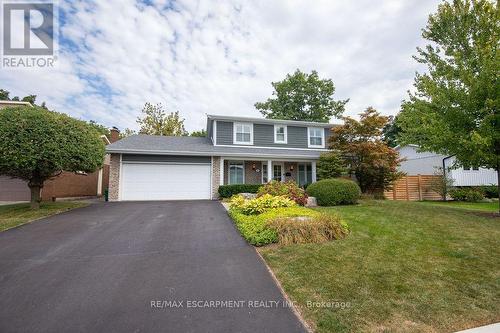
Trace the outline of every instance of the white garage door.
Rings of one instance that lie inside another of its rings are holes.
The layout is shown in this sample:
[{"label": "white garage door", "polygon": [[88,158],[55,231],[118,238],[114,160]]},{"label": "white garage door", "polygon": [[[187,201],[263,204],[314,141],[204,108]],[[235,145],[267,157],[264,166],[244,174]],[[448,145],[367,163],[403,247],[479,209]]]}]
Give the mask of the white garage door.
[{"label": "white garage door", "polygon": [[194,199],[210,199],[211,195],[210,176],[211,176],[210,165],[204,164],[153,164],[125,163],[122,165],[121,200],[171,200]]}]

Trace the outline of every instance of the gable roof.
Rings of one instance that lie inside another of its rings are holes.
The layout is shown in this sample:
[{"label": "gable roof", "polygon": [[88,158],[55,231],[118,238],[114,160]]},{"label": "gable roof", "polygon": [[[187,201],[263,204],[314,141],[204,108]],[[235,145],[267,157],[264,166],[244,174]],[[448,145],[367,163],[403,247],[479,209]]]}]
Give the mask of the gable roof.
[{"label": "gable roof", "polygon": [[130,136],[113,143],[106,147],[106,152],[111,153],[161,155],[186,155],[209,156],[231,156],[235,157],[242,156],[268,158],[317,159],[322,152],[317,150],[307,149],[248,147],[239,147],[235,146],[231,147],[214,146],[209,138],[205,137],[169,136],[139,135]]},{"label": "gable roof", "polygon": [[207,115],[207,119],[210,120],[233,121],[247,122],[267,124],[280,124],[294,126],[319,127],[330,128],[338,126],[337,124],[323,123],[319,122],[299,121],[292,120],[274,119],[259,118],[247,117],[234,116],[214,115]]}]

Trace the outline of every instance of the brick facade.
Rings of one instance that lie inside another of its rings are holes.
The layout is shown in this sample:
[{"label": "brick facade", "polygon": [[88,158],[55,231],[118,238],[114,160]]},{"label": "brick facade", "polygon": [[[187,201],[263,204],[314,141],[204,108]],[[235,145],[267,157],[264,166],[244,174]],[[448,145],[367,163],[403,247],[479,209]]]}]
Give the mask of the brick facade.
[{"label": "brick facade", "polygon": [[[298,182],[298,173],[297,175],[298,169],[298,164],[295,162],[285,162],[284,165],[284,171],[283,171],[285,175],[285,181],[292,180]],[[287,173],[290,173],[290,176],[286,176]],[[293,166],[293,170],[291,170],[292,168]]]},{"label": "brick facade", "polygon": [[110,162],[109,185],[109,201],[117,201],[119,198],[119,194],[120,172],[120,164],[121,154],[111,154]]},{"label": "brick facade", "polygon": [[[263,168],[262,165],[266,162],[258,161],[244,161],[245,179],[245,184],[262,184],[262,179]],[[298,163],[294,162],[284,162],[283,165],[284,166],[283,173],[285,176],[285,180],[291,180],[298,181]],[[229,161],[225,160],[224,163],[224,184],[228,185],[229,179]],[[290,177],[285,175],[290,172]],[[253,170],[253,166],[255,163],[255,170]],[[259,170],[259,172],[256,171]]]},{"label": "brick facade", "polygon": [[[244,167],[245,171],[245,183],[248,184],[261,184],[262,182],[262,162],[260,161],[245,161]],[[255,165],[255,170],[253,169],[253,165]],[[256,171],[259,170],[259,172]]]},{"label": "brick facade", "polygon": [[217,199],[219,195],[218,194],[218,188],[220,184],[220,157],[213,157],[212,160],[212,197],[213,199]]}]

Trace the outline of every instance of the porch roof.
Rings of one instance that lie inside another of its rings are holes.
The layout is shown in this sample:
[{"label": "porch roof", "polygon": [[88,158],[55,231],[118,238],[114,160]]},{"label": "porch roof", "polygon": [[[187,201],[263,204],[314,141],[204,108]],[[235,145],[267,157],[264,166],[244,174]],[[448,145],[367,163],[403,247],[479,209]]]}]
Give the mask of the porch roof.
[{"label": "porch roof", "polygon": [[184,155],[207,156],[216,156],[246,158],[269,158],[314,160],[319,158],[320,154],[325,151],[308,149],[276,148],[272,148],[249,146],[240,147],[234,146],[230,147],[226,146],[214,146],[210,139],[206,137],[186,137],[164,136],[138,135],[133,135],[106,146],[106,152],[111,153],[161,155]]}]

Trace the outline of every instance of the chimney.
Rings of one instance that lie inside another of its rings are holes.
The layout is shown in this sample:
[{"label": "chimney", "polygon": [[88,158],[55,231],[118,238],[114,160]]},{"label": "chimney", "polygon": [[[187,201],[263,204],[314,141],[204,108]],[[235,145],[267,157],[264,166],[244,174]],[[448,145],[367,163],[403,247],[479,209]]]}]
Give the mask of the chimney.
[{"label": "chimney", "polygon": [[118,128],[116,127],[112,127],[110,130],[110,142],[113,143],[119,140],[120,138],[120,132]]}]

